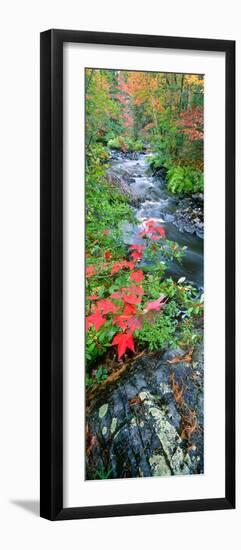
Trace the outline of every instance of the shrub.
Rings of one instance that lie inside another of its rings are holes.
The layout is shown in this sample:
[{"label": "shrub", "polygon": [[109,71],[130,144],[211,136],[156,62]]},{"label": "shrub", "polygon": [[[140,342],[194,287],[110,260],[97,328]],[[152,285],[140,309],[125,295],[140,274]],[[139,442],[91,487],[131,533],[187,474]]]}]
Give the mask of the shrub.
[{"label": "shrub", "polygon": [[[165,271],[169,260],[175,259],[181,261],[185,251],[175,243],[166,239],[164,229],[153,220],[147,220],[141,234],[144,240],[144,245],[134,244],[124,249],[119,246],[114,231],[110,223],[106,227],[111,228],[100,232],[97,227],[95,235],[99,239],[94,241],[88,251],[86,275],[86,320],[87,324],[86,355],[90,376],[94,363],[110,350],[121,359],[125,353],[147,348],[151,350],[162,349],[188,340],[181,318],[184,314],[190,321],[189,332],[195,333],[193,319],[202,312],[202,307],[196,290],[189,284],[183,285],[184,279],[176,283],[170,278],[165,278]],[[87,384],[91,384],[89,377]]]},{"label": "shrub", "polygon": [[167,170],[167,174],[168,190],[175,194],[179,193],[190,194],[190,193],[203,192],[204,182],[203,177],[203,173],[188,166],[172,166]]},{"label": "shrub", "polygon": [[86,153],[87,163],[90,164],[104,165],[108,160],[109,156],[109,154],[106,148],[100,143],[95,143],[92,147],[88,148],[86,148]]},{"label": "shrub", "polygon": [[139,152],[143,149],[143,145],[141,141],[128,137],[118,137],[118,136],[109,140],[107,146],[111,149],[116,149],[121,150],[125,152]]},{"label": "shrub", "polygon": [[128,150],[131,151],[138,152],[142,151],[143,147],[143,146],[142,142],[138,140],[134,140],[129,138],[127,141],[128,145]]},{"label": "shrub", "polygon": [[107,144],[108,148],[113,149],[119,149],[121,148],[119,138],[117,137],[110,139]]}]

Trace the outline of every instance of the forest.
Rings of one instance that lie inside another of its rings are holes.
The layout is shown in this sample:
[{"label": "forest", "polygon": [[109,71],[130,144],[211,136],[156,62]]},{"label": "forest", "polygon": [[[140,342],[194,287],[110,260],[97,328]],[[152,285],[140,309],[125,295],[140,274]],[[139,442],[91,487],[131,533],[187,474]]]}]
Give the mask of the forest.
[{"label": "forest", "polygon": [[[204,295],[203,290],[203,228],[204,167],[203,150],[204,128],[204,75],[93,69],[85,69],[86,231],[86,457],[86,479],[101,479],[203,472],[202,388],[203,382],[200,363],[203,328]],[[173,438],[173,423],[167,420],[167,403],[158,404],[155,387],[157,371],[162,378],[161,383],[169,387],[179,420],[177,432],[178,450],[182,455],[177,467],[168,459],[162,432],[170,429],[169,440]],[[137,446],[129,457],[130,426],[139,428]],[[151,435],[146,432],[145,421],[153,416]],[[198,403],[193,407],[193,397],[198,392]],[[166,428],[160,431],[160,414]],[[148,466],[141,466],[143,453]],[[128,428],[128,434],[120,428],[119,423]],[[151,414],[155,407],[159,417]],[[159,361],[164,363],[159,373]]]}]

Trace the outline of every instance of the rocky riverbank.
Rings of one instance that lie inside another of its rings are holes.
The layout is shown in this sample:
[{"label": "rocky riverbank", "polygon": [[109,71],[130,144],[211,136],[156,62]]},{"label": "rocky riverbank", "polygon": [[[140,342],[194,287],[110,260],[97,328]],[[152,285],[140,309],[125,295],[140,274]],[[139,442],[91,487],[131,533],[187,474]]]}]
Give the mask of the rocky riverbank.
[{"label": "rocky riverbank", "polygon": [[193,194],[190,198],[184,197],[186,198],[179,199],[175,213],[173,217],[173,223],[178,227],[179,231],[197,235],[198,237],[203,238],[204,236],[204,198],[203,194],[199,193],[197,194]]},{"label": "rocky riverbank", "polygon": [[87,466],[86,479],[143,477],[199,474],[203,473],[203,349],[200,343],[193,352],[188,354],[179,349],[150,355],[145,355],[132,363],[130,367],[117,381],[109,384],[92,399],[86,417],[88,429],[87,436]]}]

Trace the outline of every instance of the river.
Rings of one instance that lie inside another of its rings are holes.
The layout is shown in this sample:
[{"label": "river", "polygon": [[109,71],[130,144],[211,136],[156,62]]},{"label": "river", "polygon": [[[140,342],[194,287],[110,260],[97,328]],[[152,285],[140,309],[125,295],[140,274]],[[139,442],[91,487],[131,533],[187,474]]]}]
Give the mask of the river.
[{"label": "river", "polygon": [[140,227],[144,220],[152,218],[157,220],[165,229],[167,239],[177,242],[181,246],[187,247],[184,259],[181,264],[177,262],[172,262],[168,267],[168,273],[175,278],[185,276],[187,280],[195,285],[201,290],[203,289],[203,239],[194,233],[190,234],[188,225],[186,230],[181,230],[175,225],[176,213],[181,201],[168,191],[164,178],[159,176],[152,175],[147,160],[150,154],[144,153],[135,153],[133,159],[131,154],[112,151],[108,172],[122,184],[134,200],[134,211],[138,224],[134,225],[124,222],[122,226],[124,239],[127,244],[132,243],[142,243],[142,239],[139,235],[140,231]]}]

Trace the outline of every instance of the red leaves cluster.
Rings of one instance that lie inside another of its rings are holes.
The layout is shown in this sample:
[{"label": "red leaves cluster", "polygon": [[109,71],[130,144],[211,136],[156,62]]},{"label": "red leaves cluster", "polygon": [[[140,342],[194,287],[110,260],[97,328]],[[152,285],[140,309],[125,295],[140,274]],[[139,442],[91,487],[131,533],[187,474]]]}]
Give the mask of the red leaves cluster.
[{"label": "red leaves cluster", "polygon": [[121,301],[124,306],[122,313],[113,318],[113,324],[115,324],[124,331],[128,331],[128,334],[132,334],[136,330],[141,328],[142,326],[141,320],[138,316],[138,312],[136,308],[136,305],[141,303],[142,297],[144,294],[143,287],[133,284],[128,287],[124,287],[119,291],[112,294],[112,297]]},{"label": "red leaves cluster", "polygon": [[[98,302],[94,307],[94,312],[90,315],[86,317],[86,330],[87,330],[91,327],[89,326],[94,326],[95,330],[98,331],[101,327],[107,320],[107,319],[103,316],[109,314],[107,313],[112,313],[112,314],[117,312],[118,308],[111,300],[106,299],[102,299],[98,301]],[[90,299],[95,300],[99,299],[99,297],[91,296]]]},{"label": "red leaves cluster", "polygon": [[142,256],[142,252],[145,247],[142,245],[134,244],[130,246],[131,253],[130,254],[131,257],[134,262],[141,260]]},{"label": "red leaves cluster", "polygon": [[[134,352],[134,344],[133,333],[142,328],[142,323],[143,315],[151,311],[160,311],[165,303],[165,296],[161,295],[157,300],[147,303],[143,311],[138,308],[145,293],[141,285],[145,275],[141,269],[136,269],[136,263],[142,259],[143,250],[146,246],[138,244],[132,244],[129,249],[131,261],[125,259],[111,264],[107,263],[112,257],[112,251],[106,251],[104,255],[106,262],[102,265],[109,267],[110,271],[110,275],[116,275],[121,269],[126,269],[130,270],[130,285],[113,292],[109,298],[102,298],[95,294],[89,296],[88,299],[91,304],[91,312],[86,318],[86,330],[93,326],[97,332],[107,321],[111,319],[113,325],[122,331],[117,333],[110,344],[117,347],[118,355],[119,360],[128,349]],[[144,229],[141,235],[149,237],[154,240],[158,240],[165,236],[165,231],[154,219],[150,219],[143,223]],[[86,268],[86,278],[97,275],[95,266],[91,265]],[[108,234],[108,230],[104,230],[104,234]]]},{"label": "red leaves cluster", "polygon": [[116,313],[117,309],[118,309],[116,305],[110,300],[106,299],[103,299],[99,301],[96,307],[96,311],[100,312],[104,314],[112,313]]},{"label": "red leaves cluster", "polygon": [[95,273],[95,267],[92,265],[88,266],[86,268],[86,276],[87,278],[92,277]]},{"label": "red leaves cluster", "polygon": [[156,300],[151,302],[148,302],[146,306],[145,311],[148,311],[146,312],[153,310],[160,311],[161,307],[163,307],[165,303],[166,299],[167,298],[163,295],[159,295],[161,296]]},{"label": "red leaves cluster", "polygon": [[133,127],[134,120],[132,112],[132,109],[130,101],[130,91],[127,83],[124,77],[120,72],[118,76],[117,92],[115,96],[123,107],[122,116],[123,114],[124,125],[128,132],[128,129]]},{"label": "red leaves cluster", "polygon": [[181,113],[178,122],[177,120],[177,125],[181,128],[181,132],[189,136],[192,141],[202,140],[204,135],[203,132],[204,123],[203,112],[203,108],[197,106],[190,108],[186,111]]},{"label": "red leaves cluster", "polygon": [[127,104],[126,103],[126,99],[121,93],[117,93],[116,95],[115,93],[115,98],[118,99],[119,102],[123,105]]},{"label": "red leaves cluster", "polygon": [[165,232],[164,228],[158,225],[156,220],[154,219],[150,219],[143,222],[143,224],[144,230],[140,233],[140,236],[144,237],[148,236],[151,240],[160,240],[160,239],[165,237]]},{"label": "red leaves cluster", "polygon": [[124,126],[127,128],[134,126],[133,125],[134,120],[132,116],[128,113],[124,113]]},{"label": "red leaves cluster", "polygon": [[113,324],[115,324],[124,331],[127,331],[132,334],[135,330],[140,329],[142,328],[142,324],[141,320],[137,317],[132,316],[128,315],[124,315],[124,311],[123,314],[116,316],[113,320]]},{"label": "red leaves cluster", "polygon": [[118,262],[114,264],[111,271],[111,275],[118,273],[121,269],[125,268],[129,268],[131,271],[134,267],[134,263],[126,260],[122,260],[121,262]]},{"label": "red leaves cluster", "polygon": [[[105,322],[106,324],[108,314],[118,314],[112,318],[112,323],[122,330],[122,332],[115,335],[111,345],[118,345],[118,359],[120,359],[128,348],[129,349],[134,352],[134,345],[133,332],[138,329],[142,328],[142,324],[137,312],[136,305],[141,303],[144,292],[142,286],[132,283],[127,287],[123,287],[118,291],[113,292],[110,297],[112,299],[100,299],[98,296],[94,295],[89,296],[89,300],[93,303],[92,308],[92,312],[86,319],[86,327],[87,331],[92,325],[97,332]],[[139,282],[144,278],[142,270],[138,270],[132,272],[132,281]],[[131,262],[124,261],[115,266],[114,271],[121,269],[124,267],[130,267]],[[121,303],[116,305],[112,300],[117,300]]]},{"label": "red leaves cluster", "polygon": [[133,271],[130,276],[130,280],[133,281],[138,282],[138,283],[142,281],[144,277],[143,272],[142,270],[136,270],[138,271]]},{"label": "red leaves cluster", "polygon": [[131,285],[127,287],[123,287],[118,291],[113,292],[110,297],[114,299],[124,301],[129,304],[136,304],[140,303],[141,299],[139,300],[138,296],[143,296],[144,294],[143,288],[134,284],[131,284]]},{"label": "red leaves cluster", "polygon": [[134,305],[140,303],[142,299],[139,295],[138,297],[135,293],[131,293],[129,294],[123,294],[123,299],[127,304],[131,304]]},{"label": "red leaves cluster", "polygon": [[97,332],[106,321],[106,318],[102,316],[100,312],[97,311],[97,312],[90,315],[86,317],[86,330],[87,330],[91,327],[89,326],[94,326],[94,327]]},{"label": "red leaves cluster", "polygon": [[124,333],[118,333],[114,338],[112,342],[112,345],[116,345],[118,346],[117,351],[118,349],[118,359],[119,359],[123,356],[127,349],[129,349],[134,352],[134,340],[132,334]]},{"label": "red leaves cluster", "polygon": [[129,303],[125,304],[123,312],[124,315],[135,315],[136,313],[136,306],[133,304],[127,304]]},{"label": "red leaves cluster", "polygon": [[104,252],[106,253],[104,254],[105,258],[107,261],[110,260],[111,256],[112,258],[112,253],[110,251],[106,251],[108,252]]}]

